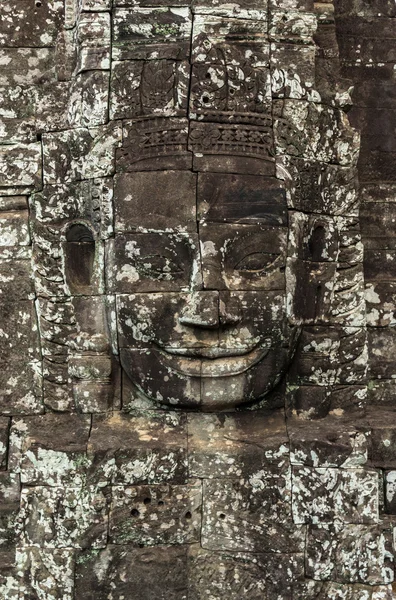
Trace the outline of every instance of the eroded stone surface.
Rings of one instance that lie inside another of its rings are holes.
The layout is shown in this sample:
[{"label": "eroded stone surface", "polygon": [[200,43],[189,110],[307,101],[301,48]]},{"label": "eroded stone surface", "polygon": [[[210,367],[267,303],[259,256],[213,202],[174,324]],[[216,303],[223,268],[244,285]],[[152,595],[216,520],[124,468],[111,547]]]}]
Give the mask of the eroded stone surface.
[{"label": "eroded stone surface", "polygon": [[88,448],[88,455],[92,463],[89,475],[89,480],[102,486],[110,482],[115,484],[134,485],[146,483],[152,484],[165,482],[174,483],[184,483],[187,476],[187,436],[185,418],[177,413],[163,413],[149,414],[145,416],[125,416],[117,413],[106,418],[95,416]]},{"label": "eroded stone surface", "polygon": [[136,487],[112,486],[112,499],[109,528],[109,537],[110,543],[121,544],[130,544],[136,546],[149,546],[161,544],[185,544],[199,541],[201,520],[202,502],[202,483],[198,481],[184,486],[178,485],[134,486]]},{"label": "eroded stone surface", "polygon": [[396,313],[395,228],[395,8],[390,0],[319,2],[308,0],[173,1],[125,0],[6,0],[0,22],[0,308],[0,597],[9,600],[123,600],[241,600],[391,600],[394,596],[395,510],[395,334]]}]

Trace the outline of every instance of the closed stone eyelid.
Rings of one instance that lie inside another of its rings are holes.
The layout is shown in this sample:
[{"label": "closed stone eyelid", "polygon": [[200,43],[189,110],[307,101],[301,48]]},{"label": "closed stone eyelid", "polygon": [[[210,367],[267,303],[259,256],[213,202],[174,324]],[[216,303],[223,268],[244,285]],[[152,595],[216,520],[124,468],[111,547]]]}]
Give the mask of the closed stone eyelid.
[{"label": "closed stone eyelid", "polygon": [[[259,251],[248,254],[238,262],[234,265],[234,270],[254,272],[258,273],[262,271],[266,268],[271,265],[276,261],[280,254],[273,254]],[[244,268],[244,269],[240,266],[244,261],[248,261],[252,256],[262,256],[263,263],[261,267],[255,269],[251,268]],[[269,258],[267,259],[264,265],[264,258],[267,257]]]}]

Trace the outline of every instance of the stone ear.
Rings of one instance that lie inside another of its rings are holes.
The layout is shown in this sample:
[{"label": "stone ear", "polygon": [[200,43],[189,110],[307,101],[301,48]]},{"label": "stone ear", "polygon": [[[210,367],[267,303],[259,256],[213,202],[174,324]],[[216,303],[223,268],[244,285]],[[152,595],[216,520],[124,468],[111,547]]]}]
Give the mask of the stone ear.
[{"label": "stone ear", "polygon": [[92,232],[87,225],[80,223],[73,223],[66,232],[66,241],[64,245],[65,273],[67,283],[72,294],[83,294],[89,292],[94,268],[95,256],[95,240]]},{"label": "stone ear", "polygon": [[323,260],[323,255],[325,250],[326,242],[326,231],[324,225],[320,223],[315,223],[310,233],[307,244],[308,256],[308,260],[317,261],[319,262]]},{"label": "stone ear", "polygon": [[94,239],[92,231],[83,223],[73,223],[68,229],[66,233],[66,242],[85,243],[94,243]]}]

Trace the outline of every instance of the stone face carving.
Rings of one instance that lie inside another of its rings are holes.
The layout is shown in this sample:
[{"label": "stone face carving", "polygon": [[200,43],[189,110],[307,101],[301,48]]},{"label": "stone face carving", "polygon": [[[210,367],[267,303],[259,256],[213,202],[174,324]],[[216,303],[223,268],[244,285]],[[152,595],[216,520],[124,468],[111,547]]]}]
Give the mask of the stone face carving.
[{"label": "stone face carving", "polygon": [[391,600],[395,595],[396,434],[395,417],[395,328],[396,320],[394,119],[395,77],[394,29],[395,7],[391,0],[315,2],[308,0],[172,0],[3,0],[0,29],[0,598],[10,600],[103,600],[127,598],[133,600]]},{"label": "stone face carving", "polygon": [[[291,385],[328,386],[361,383],[364,376],[358,366],[342,369],[340,356],[306,355],[302,344],[294,360],[302,327],[311,326],[308,335],[319,340],[352,326],[364,340],[362,261],[354,181],[358,139],[338,103],[322,104],[320,92],[314,88],[315,63],[306,61],[313,49],[314,14],[295,12],[291,20],[275,7],[268,22],[268,13],[255,6],[240,6],[234,15],[225,7],[197,7],[193,15],[188,7],[122,5],[112,10],[110,39],[107,12],[83,12],[78,24],[76,78],[95,68],[97,92],[92,99],[81,79],[70,96],[68,118],[75,127],[43,135],[43,188],[33,199],[34,259],[40,295],[58,298],[52,307],[67,307],[73,321],[52,337],[44,299],[39,300],[41,328],[52,342],[45,352],[46,374],[54,395],[57,380],[68,397],[71,382],[75,403],[81,403],[82,383],[71,365],[65,371],[63,355],[90,364],[89,352],[114,352],[117,357],[98,377],[96,393],[110,407],[112,384],[118,384],[118,360],[125,381],[156,405],[209,411],[231,409],[246,405],[279,406],[279,394],[270,395],[287,374]],[[102,83],[109,82],[109,123],[103,122]],[[106,73],[111,38],[111,80],[98,77]],[[304,56],[300,70],[293,58],[301,47]],[[100,305],[100,329],[93,334]],[[62,405],[62,400],[47,400],[53,407]],[[75,90],[84,89],[81,103]],[[341,366],[333,376],[334,362]],[[308,371],[301,364],[311,361]]]},{"label": "stone face carving", "polygon": [[106,250],[107,291],[116,296],[117,315],[121,365],[131,380],[150,398],[166,404],[208,410],[227,408],[259,399],[277,383],[289,364],[298,338],[297,330],[288,319],[286,304],[286,275],[288,222],[285,192],[276,180],[257,176],[206,174],[161,170],[154,178],[151,172],[129,173],[116,176],[114,192],[115,218],[115,237],[108,242]]}]

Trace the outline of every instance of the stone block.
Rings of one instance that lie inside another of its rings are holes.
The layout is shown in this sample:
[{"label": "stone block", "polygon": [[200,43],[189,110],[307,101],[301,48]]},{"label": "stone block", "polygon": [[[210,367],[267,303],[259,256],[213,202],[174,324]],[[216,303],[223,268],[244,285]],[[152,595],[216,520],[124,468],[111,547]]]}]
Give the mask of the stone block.
[{"label": "stone block", "polygon": [[361,0],[354,0],[351,2],[342,0],[339,5],[338,11],[339,9],[340,16],[347,17],[352,21],[351,17],[359,17],[359,20],[366,20],[367,18],[380,17],[391,17],[396,16],[396,8],[391,0],[375,0],[368,6]]},{"label": "stone block", "polygon": [[257,0],[241,0],[231,6],[225,2],[216,2],[216,0],[212,0],[209,2],[205,2],[202,0],[193,0],[194,13],[200,15],[214,15],[228,18],[233,17],[239,19],[247,19],[255,21],[261,21],[266,28],[267,22],[267,2],[260,2]]},{"label": "stone block", "polygon": [[335,386],[331,385],[327,386],[313,385],[296,387],[292,385],[287,391],[286,401],[286,405],[291,412],[302,419],[320,419],[330,414],[336,415],[349,414],[357,410],[363,410],[367,402],[367,387],[363,384],[361,385],[339,385]]},{"label": "stone block", "polygon": [[373,379],[368,382],[368,405],[376,406],[381,409],[382,407],[391,409],[395,405],[396,383],[394,380],[383,380]]},{"label": "stone block", "polygon": [[269,226],[287,226],[288,220],[285,191],[279,181],[274,178],[265,178],[257,176],[207,173],[198,173],[198,213],[197,217],[201,222],[216,223],[232,223]]},{"label": "stone block", "polygon": [[392,514],[396,514],[396,471],[392,470],[393,471],[386,471],[384,475],[385,493],[385,502],[386,512]]},{"label": "stone block", "polygon": [[[339,19],[337,25],[338,41],[341,55],[346,62],[361,66],[367,66],[371,64],[391,63],[395,61],[395,55],[392,43],[385,43],[385,40],[391,40],[395,38],[395,34],[393,24],[393,19],[379,16],[369,17],[365,14],[363,18],[356,19],[356,16],[347,16]],[[356,49],[359,44],[361,48],[361,52],[357,56]]]},{"label": "stone block", "polygon": [[315,326],[304,328],[300,340],[300,345],[297,351],[297,356],[294,364],[300,385],[364,384],[366,375],[367,346],[365,329],[360,327],[334,327]]},{"label": "stone block", "polygon": [[70,127],[86,127],[91,128],[106,124],[108,121],[110,72],[98,71],[80,73],[75,79],[69,94],[67,119]]},{"label": "stone block", "polygon": [[250,412],[227,414],[223,416],[194,413],[188,414],[188,455],[190,476],[204,478],[226,478],[247,477],[259,471],[265,466],[271,465],[286,466],[289,456],[288,439],[283,411],[256,411],[254,415]]},{"label": "stone block", "polygon": [[189,133],[188,148],[193,154],[193,170],[203,172],[238,173],[246,175],[262,175],[271,177],[275,175],[275,167],[273,145],[272,122],[271,116],[267,116],[257,118],[252,124],[236,123],[192,122]]},{"label": "stone block", "polygon": [[270,38],[277,41],[305,44],[312,43],[313,36],[317,28],[317,24],[316,15],[309,12],[290,9],[286,10],[272,10],[270,14],[269,28],[268,30]]},{"label": "stone block", "polygon": [[346,167],[356,164],[359,148],[359,137],[357,133],[351,126],[344,112],[333,108],[320,106],[315,103],[301,100],[288,99],[274,101],[274,129],[275,145],[278,154],[286,154],[305,160],[317,160]]},{"label": "stone block", "polygon": [[90,129],[82,128],[73,129],[62,132],[43,135],[44,184],[62,184],[85,179],[105,177],[113,174],[115,167],[115,150],[121,143],[121,127],[115,122],[108,125]]},{"label": "stone block", "polygon": [[303,548],[303,539],[299,525],[291,526],[291,483],[289,470],[268,466],[251,475],[248,480],[232,480],[224,479],[208,480],[204,481],[202,540],[202,547],[208,550],[264,552],[301,552]]},{"label": "stone block", "polygon": [[208,597],[218,600],[225,594],[231,600],[238,600],[246,594],[252,600],[261,600],[267,597],[287,599],[291,598],[291,588],[303,575],[303,560],[301,554],[246,554],[235,552],[209,552],[192,545],[189,551],[189,599],[194,600],[203,600]]},{"label": "stone block", "polygon": [[0,87],[0,96],[1,100],[0,121],[1,125],[0,136],[1,143],[30,143],[36,141],[36,108],[38,92],[38,88],[33,86],[22,86],[14,84]]},{"label": "stone block", "polygon": [[[22,48],[41,47],[49,47],[54,46],[58,32],[62,25],[62,20],[64,16],[64,6],[63,2],[59,0],[49,3],[43,3],[38,5],[28,0],[12,0],[4,6],[3,17],[0,26],[0,46],[9,48],[13,46]],[[20,26],[23,21],[24,27]]]},{"label": "stone block", "polygon": [[109,539],[110,543],[138,546],[174,545],[189,544],[199,541],[200,536],[202,501],[202,485],[199,480],[185,485],[161,485],[128,487],[122,486],[113,486],[109,530]]},{"label": "stone block", "polygon": [[137,7],[130,9],[115,9],[113,23],[112,54],[113,60],[166,59],[181,60],[189,57],[190,49],[191,27],[192,27],[191,16],[188,7],[184,6],[179,8],[157,7]]},{"label": "stone block", "polygon": [[[11,299],[15,302],[19,303],[28,299],[33,301],[34,295],[34,289],[33,284],[30,247],[28,248],[26,257],[18,257],[18,255],[10,256],[10,258],[4,260],[0,259],[0,292],[2,300],[0,304],[3,304],[5,298]],[[15,234],[21,233],[21,228]],[[9,229],[8,234],[13,233]],[[0,214],[0,224],[1,222],[1,212]]]},{"label": "stone block", "polygon": [[0,211],[5,211],[5,212],[22,210],[26,210],[28,207],[28,199],[26,195],[17,195],[8,195],[0,196]]},{"label": "stone block", "polygon": [[[258,11],[259,20],[246,20],[216,16],[201,13],[209,12],[206,6],[206,11],[201,9],[199,14],[195,13],[193,36],[190,108],[192,118],[223,121],[248,122],[246,112],[256,116],[256,120],[270,111],[271,89],[269,65],[269,49],[267,40],[263,34],[266,27],[266,13]],[[217,5],[218,15],[221,11],[221,6]]]},{"label": "stone block", "polygon": [[74,551],[70,549],[59,549],[35,547],[27,547],[17,549],[16,557],[19,578],[18,585],[19,594],[23,594],[26,597],[36,598],[45,593],[48,598],[62,598],[62,600],[73,600],[74,596]]},{"label": "stone block", "polygon": [[271,11],[275,9],[281,10],[288,9],[299,10],[303,12],[308,11],[312,12],[314,9],[314,4],[313,0],[269,0],[269,7]]},{"label": "stone block", "polygon": [[374,470],[322,468],[294,467],[292,471],[292,499],[293,519],[295,523],[312,523],[316,524],[331,523],[336,519],[346,523],[378,523],[378,473]]},{"label": "stone block", "polygon": [[38,85],[46,82],[55,81],[55,68],[53,50],[50,48],[33,48],[35,47],[23,48],[12,47],[10,48],[0,48],[0,61],[2,65],[2,71],[0,77],[0,86],[21,85]]},{"label": "stone block", "polygon": [[373,378],[384,379],[391,379],[396,373],[396,367],[393,359],[396,348],[396,334],[394,328],[384,327],[370,327],[368,330],[368,345],[370,374]]},{"label": "stone block", "polygon": [[90,428],[90,417],[85,415],[55,414],[50,414],[14,419],[11,430],[9,456],[9,467],[13,472],[20,473],[22,483],[30,485],[43,485],[53,487],[64,485],[80,486],[85,480],[88,463],[86,456],[87,445]]},{"label": "stone block", "polygon": [[123,596],[133,600],[187,600],[187,546],[160,546],[149,548],[132,548],[127,545],[109,545],[106,549],[97,551],[87,549],[77,554],[76,559],[76,597],[91,600],[107,600],[110,595],[121,598]]},{"label": "stone block", "polygon": [[14,352],[11,356],[12,360],[3,361],[0,376],[0,410],[1,414],[10,416],[21,415],[30,415],[43,412],[42,367],[40,360],[32,359],[28,360],[22,359]]},{"label": "stone block", "polygon": [[307,213],[313,212],[334,215],[358,215],[358,199],[356,191],[356,169],[352,167],[342,167],[338,165],[323,163],[312,160],[307,160],[288,155],[284,155],[276,157],[277,175],[283,181],[286,188],[286,195],[289,206]]},{"label": "stone block", "polygon": [[154,412],[138,416],[132,416],[115,413],[109,417],[94,416],[92,430],[88,446],[88,455],[92,463],[89,474],[90,483],[102,486],[110,483],[118,485],[127,485],[160,484],[165,483],[180,484],[185,483],[187,476],[187,436],[185,419],[181,414],[165,412]]},{"label": "stone block", "polygon": [[396,203],[390,199],[382,202],[380,198],[378,200],[366,201],[362,204],[360,215],[361,227],[362,233],[369,248],[387,248],[386,244],[389,243],[389,249],[392,248],[392,242],[396,235],[391,226],[396,221]]},{"label": "stone block", "polygon": [[100,12],[110,10],[112,6],[112,0],[82,0],[81,6],[83,11],[96,12]]},{"label": "stone block", "polygon": [[308,527],[306,574],[313,579],[322,580],[330,580],[345,584],[352,583],[362,583],[368,585],[385,585],[394,582],[394,558],[392,546],[392,530],[389,524],[372,525],[368,527],[364,525],[343,525],[337,523],[333,524],[313,526]]},{"label": "stone block", "polygon": [[368,407],[366,419],[370,428],[369,462],[374,466],[385,469],[393,469],[396,465],[396,455],[395,451],[396,435],[396,431],[393,407],[389,406],[374,406]]},{"label": "stone block", "polygon": [[11,363],[13,359],[20,360],[20,353],[24,353],[26,360],[38,360],[40,356],[39,338],[37,328],[37,320],[35,306],[32,300],[22,300],[15,303],[0,302],[2,317],[4,320],[2,324],[2,333],[0,339],[0,352],[3,360]]},{"label": "stone block", "polygon": [[21,495],[21,508],[18,518],[18,527],[20,542],[23,546],[37,546],[47,548],[102,548],[106,546],[108,522],[107,511],[108,501],[106,497],[106,490],[98,490],[92,487],[68,487],[35,486],[31,487],[23,487]]},{"label": "stone block", "polygon": [[111,293],[156,292],[187,291],[195,274],[200,274],[197,266],[199,246],[196,234],[140,233],[119,235],[113,240],[109,240],[106,247],[106,261],[107,291]]},{"label": "stone block", "polygon": [[[0,472],[0,555],[13,551],[16,543],[16,522],[20,506],[20,489],[19,476],[5,472]],[[8,561],[4,560],[3,567],[5,567]]]},{"label": "stone block", "polygon": [[115,176],[114,196],[115,212],[115,232],[148,231],[163,231],[196,232],[196,174],[186,171],[162,171],[153,176],[152,172],[128,173],[122,173]]},{"label": "stone block", "polygon": [[123,121],[123,141],[122,148],[117,149],[116,159],[117,172],[139,171],[190,170],[192,166],[192,155],[187,148],[187,141],[189,126],[187,119],[172,117],[167,118],[157,117],[134,121]]},{"label": "stone block", "polygon": [[49,357],[60,356],[64,360],[70,350],[78,354],[91,353],[108,353],[111,347],[112,325],[108,318],[108,311],[114,310],[111,297],[96,296],[78,296],[65,299],[49,298],[40,298],[38,305],[38,312],[40,320],[40,330],[42,341],[42,351],[44,356]]},{"label": "stone block", "polygon": [[[381,280],[377,281],[371,281],[366,283],[364,292],[367,310],[367,326],[378,327],[394,326],[396,323],[396,281],[385,281]],[[381,264],[377,264],[377,267],[383,275],[384,262],[381,260]]]},{"label": "stone block", "polygon": [[145,116],[157,116],[161,117],[176,116],[187,116],[188,81],[189,75],[189,65],[187,61],[162,60],[140,61],[126,61],[113,62],[111,85],[111,96],[110,115],[112,119],[135,118]]},{"label": "stone block", "polygon": [[344,584],[332,582],[327,583],[310,580],[306,580],[305,582],[296,584],[293,588],[294,595],[293,599],[305,598],[303,600],[353,600],[357,599],[372,600],[392,600],[393,593],[391,585],[383,586],[376,586],[356,584]]},{"label": "stone block", "polygon": [[111,32],[110,13],[104,12],[87,12],[81,14],[78,21],[77,33],[78,45],[78,71],[105,70],[110,68],[111,42]]},{"label": "stone block", "polygon": [[[235,19],[213,15],[198,14],[194,20],[192,43],[193,44],[192,63],[203,64],[209,62],[214,65],[219,62],[219,55],[224,55],[226,63],[231,63],[234,58],[236,65],[243,56],[242,64],[247,66],[244,51],[249,47],[249,65],[253,68],[267,67],[269,60],[269,46],[266,34],[266,15],[264,11],[258,13],[259,19],[252,21],[239,18]],[[245,43],[237,43],[241,39],[246,39]],[[210,52],[208,48],[213,48],[215,52]]]},{"label": "stone block", "polygon": [[396,256],[393,248],[386,247],[391,245],[392,241],[380,240],[386,246],[383,248],[371,249],[368,243],[365,251],[364,262],[364,270],[366,282],[392,282],[396,280],[396,269],[394,264]]},{"label": "stone block", "polygon": [[13,144],[0,147],[0,187],[21,186],[32,187],[38,189],[41,185],[41,177],[42,173],[41,164],[41,145],[36,143],[30,144]]},{"label": "stone block", "polygon": [[[266,290],[271,291],[284,290],[286,285],[285,278],[287,229],[283,227],[272,228],[259,225],[240,225],[227,223],[221,226],[213,223],[206,223],[200,231],[200,238],[204,286],[209,289],[250,290]],[[259,247],[261,252],[256,252]]]},{"label": "stone block", "polygon": [[312,45],[306,45],[288,44],[273,42],[271,45],[271,87],[274,98],[284,98],[305,99],[309,101],[320,102],[320,96],[315,89],[315,47]]},{"label": "stone block", "polygon": [[287,420],[287,428],[290,441],[290,460],[293,465],[302,465],[312,467],[337,467],[350,468],[361,467],[367,463],[369,442],[370,427],[367,421],[360,418],[360,422],[358,426],[354,423],[354,418],[342,418],[332,415],[323,420],[310,421],[309,425],[305,420],[294,417]]}]

